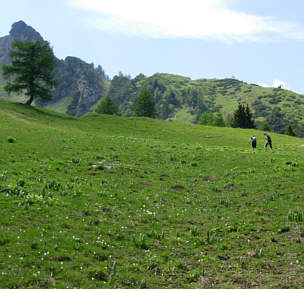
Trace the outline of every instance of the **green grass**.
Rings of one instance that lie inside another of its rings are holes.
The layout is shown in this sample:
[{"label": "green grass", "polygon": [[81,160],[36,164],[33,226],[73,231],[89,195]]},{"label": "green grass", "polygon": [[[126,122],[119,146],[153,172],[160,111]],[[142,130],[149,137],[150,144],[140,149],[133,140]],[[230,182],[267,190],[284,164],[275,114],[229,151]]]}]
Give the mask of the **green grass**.
[{"label": "green grass", "polygon": [[55,111],[61,113],[66,113],[67,111],[68,106],[70,105],[73,99],[72,97],[66,97],[59,100],[59,101],[53,104],[48,104],[45,108],[49,110]]},{"label": "green grass", "polygon": [[175,116],[176,117],[168,120],[170,120],[178,122],[191,123],[194,121],[195,116],[191,115],[190,111],[189,113],[189,108],[185,107],[181,108],[183,109],[178,110]]},{"label": "green grass", "polygon": [[[304,282],[303,271],[304,213],[303,182],[304,164],[302,139],[272,134],[274,152],[263,150],[263,132],[228,128],[217,128],[140,118],[124,118],[102,115],[90,115],[79,119],[33,107],[0,101],[0,288],[252,288],[302,288]],[[253,133],[258,138],[258,150],[253,153],[247,141]]]}]

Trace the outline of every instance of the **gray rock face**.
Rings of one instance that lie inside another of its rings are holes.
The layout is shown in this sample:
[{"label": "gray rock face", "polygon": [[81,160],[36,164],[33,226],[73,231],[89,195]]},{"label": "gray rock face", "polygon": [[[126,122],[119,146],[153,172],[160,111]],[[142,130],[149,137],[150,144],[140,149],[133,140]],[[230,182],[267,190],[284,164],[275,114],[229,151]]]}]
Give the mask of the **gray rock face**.
[{"label": "gray rock face", "polygon": [[[54,89],[52,101],[47,102],[43,102],[39,100],[35,102],[37,105],[44,106],[48,104],[53,104],[61,100],[66,97],[72,98],[72,102],[68,107],[66,113],[76,116],[80,116],[91,110],[92,106],[98,102],[101,97],[105,96],[106,90],[106,77],[101,67],[94,68],[94,64],[89,64],[78,58],[69,56],[64,60],[58,60],[58,63],[55,69],[55,78],[58,79],[58,86]],[[20,21],[13,24],[8,36],[0,37],[0,65],[7,65],[11,62],[9,54],[13,40],[28,41],[34,41],[38,39],[43,39],[41,35],[34,29],[22,21]]]},{"label": "gray rock face", "polygon": [[105,88],[106,86],[106,81],[104,76],[100,73],[98,68],[95,69],[93,65],[85,62],[78,58],[69,56],[63,61],[60,60],[56,68],[56,78],[61,79],[58,86],[54,92],[54,98],[52,102],[60,100],[68,94],[73,99],[67,110],[67,113],[76,116],[80,116],[91,110],[92,106],[98,102],[100,98],[104,96],[106,92]]},{"label": "gray rock face", "polygon": [[15,40],[26,41],[34,41],[38,39],[42,39],[41,35],[37,32],[30,26],[28,26],[25,22],[21,21],[20,21],[13,24],[11,29],[9,35],[0,38],[0,64],[4,64],[6,65],[10,63],[9,50],[10,52],[12,42]]},{"label": "gray rock face", "polygon": [[26,41],[34,41],[38,39],[42,39],[42,36],[34,29],[30,26],[26,24],[26,23],[22,21],[17,21],[19,22],[14,23],[11,28],[10,33],[11,38],[15,40]]},{"label": "gray rock face", "polygon": [[10,63],[9,53],[12,41],[13,41],[11,37],[10,36],[7,36],[0,38],[0,63],[6,65]]}]

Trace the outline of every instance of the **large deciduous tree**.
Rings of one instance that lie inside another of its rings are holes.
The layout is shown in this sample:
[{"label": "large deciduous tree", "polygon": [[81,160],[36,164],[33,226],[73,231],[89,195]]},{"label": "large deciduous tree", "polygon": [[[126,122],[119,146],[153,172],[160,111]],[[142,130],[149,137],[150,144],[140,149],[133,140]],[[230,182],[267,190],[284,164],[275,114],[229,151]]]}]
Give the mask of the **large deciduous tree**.
[{"label": "large deciduous tree", "polygon": [[52,96],[51,93],[52,88],[56,86],[57,82],[54,78],[54,69],[56,65],[56,59],[51,48],[50,47],[48,42],[39,39],[35,41],[24,42],[16,40],[12,44],[12,49],[9,54],[12,60],[11,65],[3,66],[3,75],[7,82],[6,86],[3,88],[9,93],[14,92],[23,94],[29,97],[26,104],[31,105],[31,104],[35,98],[40,98],[43,100],[50,100]]}]

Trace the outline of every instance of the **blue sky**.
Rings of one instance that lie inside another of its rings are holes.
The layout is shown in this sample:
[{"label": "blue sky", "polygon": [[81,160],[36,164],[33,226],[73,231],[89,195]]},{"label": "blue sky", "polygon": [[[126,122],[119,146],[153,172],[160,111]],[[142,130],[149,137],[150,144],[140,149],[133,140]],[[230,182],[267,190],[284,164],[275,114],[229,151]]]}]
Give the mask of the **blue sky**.
[{"label": "blue sky", "polygon": [[172,73],[191,77],[192,79],[203,78],[222,78],[234,76],[243,81],[271,86],[275,83],[282,83],[287,88],[304,94],[304,1],[300,0],[278,1],[268,0],[128,0],[11,0],[1,2],[0,36],[8,35],[12,22],[23,20],[37,30],[52,46],[57,57],[76,56],[96,65],[100,64],[108,75],[113,76],[120,71],[133,77],[140,73],[151,75],[157,72]]}]

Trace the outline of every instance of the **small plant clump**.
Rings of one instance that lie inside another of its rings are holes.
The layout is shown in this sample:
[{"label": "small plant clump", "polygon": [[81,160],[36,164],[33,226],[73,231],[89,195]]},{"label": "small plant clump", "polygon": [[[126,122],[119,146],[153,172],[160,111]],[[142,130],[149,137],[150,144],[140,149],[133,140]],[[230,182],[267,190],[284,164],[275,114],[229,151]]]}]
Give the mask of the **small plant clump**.
[{"label": "small plant clump", "polygon": [[17,140],[15,140],[17,139],[11,136],[7,137],[8,144],[9,143],[16,143]]},{"label": "small plant clump", "polygon": [[297,210],[290,210],[288,214],[288,220],[293,222],[297,222],[299,223],[304,221],[304,212]]}]

